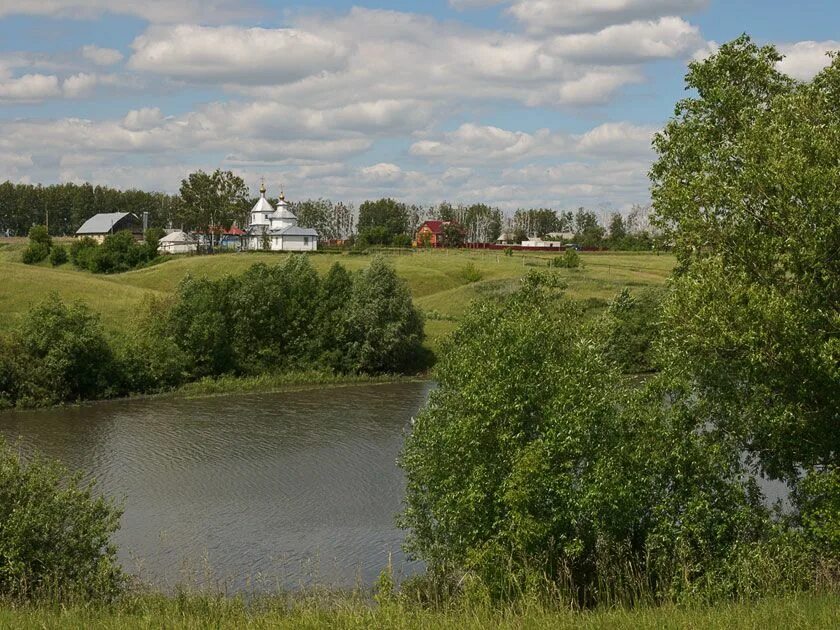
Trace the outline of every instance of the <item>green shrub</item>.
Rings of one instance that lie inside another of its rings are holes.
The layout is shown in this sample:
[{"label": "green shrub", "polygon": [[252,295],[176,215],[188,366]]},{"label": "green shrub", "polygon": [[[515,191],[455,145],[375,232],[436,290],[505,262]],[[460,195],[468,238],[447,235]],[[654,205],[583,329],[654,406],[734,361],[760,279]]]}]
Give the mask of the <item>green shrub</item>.
[{"label": "green shrub", "polygon": [[772,524],[753,481],[747,481],[739,450],[725,435],[707,429],[707,417],[679,380],[655,379],[642,388],[627,387],[613,365],[603,357],[578,304],[557,295],[551,274],[531,273],[520,292],[508,299],[476,302],[445,346],[433,376],[438,384],[407,439],[400,461],[407,478],[406,508],[400,523],[409,529],[407,549],[441,575],[473,575],[493,598],[512,599],[530,591],[559,592],[585,606],[644,597],[654,600],[717,596],[716,576],[727,575],[726,597],[740,595],[741,566],[732,557],[759,548],[772,538]]},{"label": "green shrub", "polygon": [[79,268],[90,270],[92,256],[94,251],[98,248],[98,244],[96,240],[90,237],[84,237],[79,239],[75,239],[71,244],[69,253],[71,262]]},{"label": "green shrub", "polygon": [[57,245],[51,249],[49,258],[52,266],[59,266],[65,264],[68,260],[68,253],[66,248],[62,245]]},{"label": "green shrub", "polygon": [[345,330],[343,344],[349,367],[354,371],[372,373],[400,371],[417,360],[424,335],[422,315],[414,306],[407,286],[386,263],[382,257],[377,256],[372,260],[370,267],[355,276],[351,295],[346,307]]},{"label": "green shrub", "polygon": [[43,245],[48,249],[52,246],[52,239],[48,232],[46,226],[40,225],[35,225],[30,228],[28,235],[30,244],[35,244],[35,243]]},{"label": "green shrub", "polygon": [[391,247],[404,248],[410,248],[412,245],[412,239],[408,234],[402,233],[403,234],[398,234],[393,237],[391,243]]},{"label": "green shrub", "polygon": [[482,278],[482,274],[474,264],[475,263],[469,262],[464,267],[461,272],[461,277],[468,283],[472,283],[479,282]]},{"label": "green shrub", "polygon": [[512,257],[513,255],[513,249],[510,247],[506,247],[504,250],[504,255],[508,257]]},{"label": "green shrub", "polygon": [[37,456],[26,461],[0,438],[0,597],[19,599],[45,597],[58,599],[93,598],[100,600],[114,598],[123,589],[124,579],[110,538],[118,528],[121,511],[104,498],[94,496],[92,485],[82,485],[79,475],[72,476],[60,465]]},{"label": "green shrub", "polygon": [[22,262],[26,264],[35,264],[44,260],[49,256],[50,252],[49,246],[42,243],[32,242],[24,249],[22,256]]},{"label": "green shrub", "polygon": [[604,339],[606,356],[613,361],[626,373],[641,373],[654,371],[660,366],[655,354],[655,342],[659,339],[661,332],[661,315],[662,292],[658,290],[645,290],[634,296],[626,288],[611,302],[603,319],[605,328],[602,334]]},{"label": "green shrub", "polygon": [[832,465],[819,469],[811,469],[803,476],[794,493],[794,500],[798,510],[798,517],[806,538],[810,540],[815,547],[827,557],[836,559],[840,558],[840,468]]},{"label": "green shrub", "polygon": [[24,366],[18,387],[18,401],[29,407],[105,397],[114,393],[113,384],[120,379],[113,374],[114,367],[111,349],[105,337],[99,318],[79,302],[67,307],[56,294],[51,294],[40,304],[27,313],[17,333]]}]

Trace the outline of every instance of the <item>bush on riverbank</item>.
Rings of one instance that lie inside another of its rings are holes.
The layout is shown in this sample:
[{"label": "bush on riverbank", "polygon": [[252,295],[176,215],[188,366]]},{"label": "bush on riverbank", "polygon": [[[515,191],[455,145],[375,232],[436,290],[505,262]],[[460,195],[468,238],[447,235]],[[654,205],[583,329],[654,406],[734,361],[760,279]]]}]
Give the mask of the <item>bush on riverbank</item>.
[{"label": "bush on riverbank", "polygon": [[96,316],[81,304],[65,305],[55,293],[29,312],[16,332],[0,342],[0,406],[33,407],[137,393],[159,392],[201,379],[308,371],[324,373],[377,375],[399,373],[422,367],[423,322],[402,279],[380,257],[373,260],[368,270],[351,274],[338,264],[321,280],[306,256],[292,256],[282,265],[255,264],[239,277],[227,276],[217,280],[186,277],[172,299],[150,299],[119,337],[107,339]]},{"label": "bush on riverbank", "polygon": [[[408,529],[407,549],[429,566],[422,589],[430,599],[474,592],[495,602],[545,596],[589,606],[753,598],[814,587],[817,567],[834,557],[809,543],[792,520],[778,518],[763,504],[762,496],[743,459],[741,442],[710,425],[705,403],[679,373],[666,370],[641,386],[627,386],[609,344],[598,338],[602,327],[589,325],[576,303],[563,297],[550,275],[533,274],[520,291],[507,299],[479,302],[471,309],[445,347],[433,374],[439,385],[408,436],[401,461],[407,477],[406,509],[400,523]],[[814,487],[812,515],[836,514],[836,503],[825,497],[836,488],[830,481]],[[818,533],[821,540],[833,540],[835,530],[823,526]],[[621,326],[637,326],[636,320],[614,312]]]},{"label": "bush on riverbank", "polygon": [[116,551],[110,541],[111,535],[118,529],[121,511],[106,499],[94,496],[92,486],[82,484],[79,476],[72,476],[60,465],[36,456],[26,461],[0,438],[0,599],[46,598],[52,600],[81,598],[107,602],[120,593],[125,580],[116,560]]}]

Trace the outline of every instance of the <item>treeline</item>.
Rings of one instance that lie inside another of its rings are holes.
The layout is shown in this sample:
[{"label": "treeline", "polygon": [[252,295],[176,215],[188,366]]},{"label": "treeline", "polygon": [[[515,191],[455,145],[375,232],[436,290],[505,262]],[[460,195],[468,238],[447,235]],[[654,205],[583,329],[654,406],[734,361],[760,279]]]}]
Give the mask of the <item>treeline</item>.
[{"label": "treeline", "polygon": [[186,277],[171,299],[149,299],[140,315],[116,336],[107,336],[98,317],[82,304],[65,304],[54,294],[29,312],[15,332],[0,340],[0,406],[29,407],[162,391],[202,378],[297,371],[321,371],[340,374],[376,374],[404,372],[424,367],[422,316],[414,307],[406,285],[382,259],[375,258],[368,269],[352,274],[337,262],[322,279],[305,256],[291,256],[282,266],[255,265],[239,277],[229,276],[216,280]]},{"label": "treeline", "polygon": [[[576,211],[558,211],[550,209],[521,209],[507,217],[499,208],[481,203],[456,205],[446,202],[435,205],[410,204],[387,198],[365,201],[356,209],[354,205],[322,198],[290,202],[290,208],[298,217],[300,226],[316,228],[324,241],[343,241],[353,244],[410,247],[423,221],[439,220],[457,223],[444,237],[446,246],[459,247],[466,243],[494,243],[503,233],[507,241],[520,242],[529,238],[563,234],[566,240],[587,248],[630,249],[651,249],[655,239],[644,219],[644,211],[637,207],[627,217],[615,212],[610,216],[608,226],[602,226],[595,212],[581,208]],[[211,173],[196,171],[183,180],[178,195],[131,190],[123,191],[103,186],[70,183],[46,186],[7,182],[0,184],[0,235],[25,236],[33,225],[47,225],[50,235],[72,235],[89,218],[98,213],[131,212],[140,217],[147,211],[150,227],[176,227],[217,236],[234,224],[244,228],[248,222],[250,209],[256,202],[242,178],[231,172],[218,170]],[[279,199],[269,198],[275,206]]]},{"label": "treeline", "polygon": [[135,190],[123,191],[105,186],[67,183],[46,186],[27,184],[17,184],[7,181],[0,184],[0,235],[5,235],[7,231],[12,235],[25,236],[33,225],[49,225],[49,234],[54,235],[72,235],[89,218],[98,213],[131,212],[141,217],[144,212],[149,212],[150,225],[165,227],[170,220],[175,221],[180,200],[178,196]]}]

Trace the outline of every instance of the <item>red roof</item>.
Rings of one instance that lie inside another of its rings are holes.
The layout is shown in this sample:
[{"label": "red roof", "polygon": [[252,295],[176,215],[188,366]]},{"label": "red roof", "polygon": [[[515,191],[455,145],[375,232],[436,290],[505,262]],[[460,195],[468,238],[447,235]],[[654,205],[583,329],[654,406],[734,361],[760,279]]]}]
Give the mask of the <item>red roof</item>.
[{"label": "red roof", "polygon": [[443,228],[448,222],[437,220],[431,220],[424,222],[420,227],[421,231],[424,227],[428,227],[434,234],[442,234]]},{"label": "red roof", "polygon": [[247,234],[242,230],[235,225],[225,232],[225,235],[241,236]]}]

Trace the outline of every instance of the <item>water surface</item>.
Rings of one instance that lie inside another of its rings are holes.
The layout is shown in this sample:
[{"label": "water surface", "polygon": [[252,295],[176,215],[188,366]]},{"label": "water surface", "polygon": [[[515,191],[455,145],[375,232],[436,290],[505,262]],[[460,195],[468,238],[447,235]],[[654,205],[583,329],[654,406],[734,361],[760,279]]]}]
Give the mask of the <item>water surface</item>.
[{"label": "water surface", "polygon": [[97,480],[99,490],[123,502],[125,511],[116,541],[123,566],[163,589],[188,580],[204,583],[206,574],[229,587],[290,588],[313,583],[337,588],[371,583],[390,559],[398,574],[407,575],[419,568],[406,560],[400,549],[403,533],[395,527],[394,516],[401,508],[405,480],[395,462],[411,418],[425,401],[431,385],[425,382],[331,388],[279,394],[254,394],[197,399],[154,399],[100,403],[71,408],[0,414],[0,432],[9,440],[20,438],[23,449],[36,449]]}]

